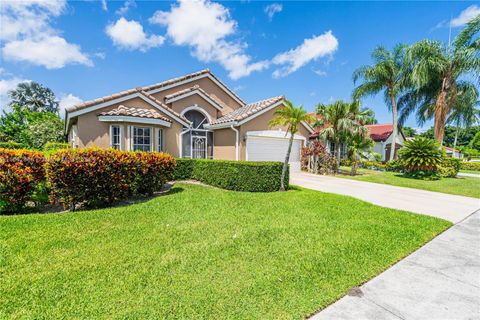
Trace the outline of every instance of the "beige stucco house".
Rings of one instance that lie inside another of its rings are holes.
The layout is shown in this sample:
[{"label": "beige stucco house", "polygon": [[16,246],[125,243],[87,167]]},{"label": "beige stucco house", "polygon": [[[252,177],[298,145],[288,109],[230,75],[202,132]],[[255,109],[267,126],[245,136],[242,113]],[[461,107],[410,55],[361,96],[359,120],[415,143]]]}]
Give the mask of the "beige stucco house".
[{"label": "beige stucco house", "polygon": [[[66,130],[72,147],[77,148],[93,146],[104,148],[112,147],[122,150],[164,151],[176,157],[191,158],[204,158],[257,161],[262,160],[284,160],[288,138],[283,128],[269,128],[268,122],[273,117],[275,110],[283,105],[284,97],[278,96],[251,103],[246,103],[207,69],[201,71],[148,86],[136,88],[90,101],[66,109]],[[303,123],[295,137],[291,160],[292,167],[299,168],[300,150],[313,130],[309,124]]]}]

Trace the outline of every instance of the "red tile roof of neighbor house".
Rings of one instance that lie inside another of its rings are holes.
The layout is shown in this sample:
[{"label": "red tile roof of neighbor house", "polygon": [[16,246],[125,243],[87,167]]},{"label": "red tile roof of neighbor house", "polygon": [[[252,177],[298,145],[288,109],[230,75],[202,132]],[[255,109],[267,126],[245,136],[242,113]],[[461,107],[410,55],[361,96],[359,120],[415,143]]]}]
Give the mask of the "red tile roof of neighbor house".
[{"label": "red tile roof of neighbor house", "polygon": [[444,146],[446,147],[444,148],[450,151],[461,153],[461,151],[459,150]]},{"label": "red tile roof of neighbor house", "polygon": [[150,109],[146,109],[134,107],[127,107],[121,104],[120,106],[112,110],[99,113],[99,116],[127,116],[143,118],[160,119],[168,122],[172,122],[171,120],[163,116],[159,113],[154,110]]},{"label": "red tile roof of neighbor house", "polygon": [[368,128],[371,139],[377,142],[382,141],[386,141],[393,131],[393,124],[374,124],[364,126]]}]

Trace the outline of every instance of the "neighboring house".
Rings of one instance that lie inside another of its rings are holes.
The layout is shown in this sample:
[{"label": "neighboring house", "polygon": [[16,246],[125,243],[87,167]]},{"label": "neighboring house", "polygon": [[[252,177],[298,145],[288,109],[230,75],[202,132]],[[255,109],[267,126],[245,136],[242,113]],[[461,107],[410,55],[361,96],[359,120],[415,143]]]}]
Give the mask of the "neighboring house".
[{"label": "neighboring house", "polygon": [[[392,139],[393,128],[393,124],[374,124],[372,125],[366,125],[369,131],[370,137],[375,143],[373,151],[381,155],[381,161],[388,161],[390,158],[390,154]],[[394,159],[398,159],[398,151],[403,145],[406,139],[400,128],[397,135],[395,148]]]},{"label": "neighboring house", "polygon": [[[191,158],[205,158],[254,161],[263,160],[284,160],[288,144],[288,138],[284,128],[269,128],[268,122],[274,115],[275,110],[283,105],[284,97],[278,96],[247,104],[207,69],[201,71],[148,86],[137,88],[89,101],[66,109],[66,132],[72,147],[77,148],[92,146],[107,148],[111,147],[122,150],[165,151],[176,157]],[[292,167],[299,168],[300,158],[300,150],[313,130],[307,123],[303,123],[294,139],[291,160]]]},{"label": "neighboring house", "polygon": [[446,156],[449,157],[451,157],[461,159],[463,158],[463,155],[460,150],[458,150],[448,147],[444,147],[446,152]]}]

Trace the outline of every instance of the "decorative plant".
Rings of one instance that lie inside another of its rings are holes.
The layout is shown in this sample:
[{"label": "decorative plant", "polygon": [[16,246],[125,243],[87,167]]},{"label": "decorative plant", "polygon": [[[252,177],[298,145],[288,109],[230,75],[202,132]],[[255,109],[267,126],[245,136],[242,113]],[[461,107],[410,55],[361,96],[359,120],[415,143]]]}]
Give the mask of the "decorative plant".
[{"label": "decorative plant", "polygon": [[326,149],[324,145],[319,141],[314,141],[306,147],[302,148],[302,169],[316,174],[318,173],[323,174],[330,174],[335,172],[337,163],[335,157],[329,154]]},{"label": "decorative plant", "polygon": [[359,134],[351,136],[348,140],[348,155],[351,162],[351,170],[350,174],[353,176],[356,175],[357,168],[359,163],[360,163],[361,159],[368,159],[368,155],[370,154],[372,149],[374,145],[374,141],[367,135]]},{"label": "decorative plant", "polygon": [[404,142],[404,148],[399,150],[400,159],[407,175],[418,178],[422,178],[435,177],[438,167],[441,163],[443,154],[439,144],[434,140],[422,137],[416,137],[415,139]]}]

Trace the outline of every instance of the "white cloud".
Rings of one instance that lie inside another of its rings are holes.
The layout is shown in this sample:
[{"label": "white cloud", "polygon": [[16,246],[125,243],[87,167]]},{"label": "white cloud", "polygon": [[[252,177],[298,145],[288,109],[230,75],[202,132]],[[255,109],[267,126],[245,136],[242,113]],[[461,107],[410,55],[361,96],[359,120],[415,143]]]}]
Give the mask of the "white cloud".
[{"label": "white cloud", "polygon": [[3,55],[7,60],[18,61],[23,61],[38,65],[44,66],[48,69],[56,69],[61,68],[68,64],[81,64],[89,66],[93,65],[90,59],[85,56],[81,51],[78,45],[68,43],[65,39],[57,36],[49,36],[41,39],[28,39],[12,41],[7,43],[2,50]]},{"label": "white cloud", "polygon": [[108,11],[107,2],[107,0],[101,0],[102,10],[107,11]]},{"label": "white cloud", "polygon": [[5,44],[1,51],[6,60],[19,61],[24,61],[49,68],[61,68],[68,64],[82,64],[90,66],[92,62],[86,54],[82,53],[79,46],[74,44],[69,43],[61,36],[59,31],[54,29],[51,25],[51,19],[57,17],[63,13],[66,7],[66,2],[62,0],[51,1],[39,0],[30,0],[26,1],[4,1],[0,7],[0,19],[2,23],[0,34],[0,38]]},{"label": "white cloud", "polygon": [[124,3],[124,5],[116,11],[116,14],[124,16],[122,15],[124,15],[128,12],[130,8],[132,8],[136,7],[136,3],[135,0],[126,0]]},{"label": "white cloud", "polygon": [[297,47],[288,51],[276,55],[273,59],[274,64],[282,66],[273,72],[273,76],[276,78],[283,77],[297,70],[301,67],[321,57],[330,56],[338,49],[338,41],[331,31],[324,32],[324,34],[307,39],[305,39],[303,43]]},{"label": "white cloud", "polygon": [[283,9],[283,5],[278,3],[273,3],[265,7],[264,11],[267,15],[270,21],[272,20],[275,14],[281,12]]},{"label": "white cloud", "polygon": [[161,46],[165,40],[163,36],[155,35],[147,36],[143,29],[143,26],[138,22],[134,20],[129,21],[122,17],[112,24],[109,24],[106,28],[107,35],[111,38],[115,45],[121,48],[129,50],[135,50],[137,49],[144,52],[151,48]]},{"label": "white cloud", "polygon": [[268,61],[251,62],[252,58],[244,52],[247,46],[245,43],[229,41],[226,38],[235,34],[237,25],[236,21],[232,19],[227,8],[218,3],[215,3],[208,0],[181,0],[176,4],[172,5],[170,11],[157,11],[150,19],[150,23],[166,26],[167,30],[167,36],[172,40],[175,45],[184,46],[189,46],[192,50],[192,55],[203,62],[217,62],[225,68],[229,73],[230,78],[237,79],[246,76],[255,71],[259,71],[268,67]]},{"label": "white cloud", "polygon": [[312,69],[313,72],[319,76],[326,76],[327,74],[328,73],[324,71],[319,69]]},{"label": "white cloud", "polygon": [[[15,89],[19,83],[32,81],[31,80],[27,80],[22,78],[16,77],[8,79],[0,79],[0,110],[4,110],[7,106],[9,102],[8,92],[11,90]],[[3,69],[1,74],[4,74]]]},{"label": "white cloud", "polygon": [[83,101],[82,99],[72,94],[65,95],[65,94],[60,96],[59,104],[60,110],[60,115],[63,119],[65,112],[64,110],[69,107],[82,103]]},{"label": "white cloud", "polygon": [[471,5],[460,13],[460,15],[450,21],[450,25],[453,27],[460,27],[464,25],[477,16],[480,15],[480,7],[476,5]]}]

